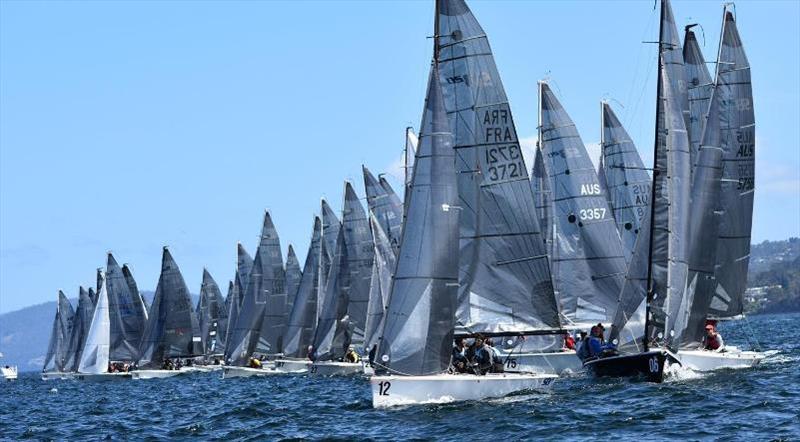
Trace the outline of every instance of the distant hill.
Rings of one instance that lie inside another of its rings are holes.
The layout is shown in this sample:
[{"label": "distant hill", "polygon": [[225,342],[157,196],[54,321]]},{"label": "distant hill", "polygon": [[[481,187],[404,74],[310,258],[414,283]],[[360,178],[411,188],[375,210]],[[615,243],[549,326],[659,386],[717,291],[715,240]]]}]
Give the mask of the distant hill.
[{"label": "distant hill", "polygon": [[[57,303],[53,301],[32,306],[0,315],[0,351],[4,356],[1,364],[17,365],[21,371],[39,371],[43,365],[45,354],[47,350],[50,331]],[[151,303],[154,293],[152,291],[142,291],[142,295]],[[198,295],[191,295],[195,306],[198,299]],[[73,307],[77,307],[77,299],[70,299]]]}]

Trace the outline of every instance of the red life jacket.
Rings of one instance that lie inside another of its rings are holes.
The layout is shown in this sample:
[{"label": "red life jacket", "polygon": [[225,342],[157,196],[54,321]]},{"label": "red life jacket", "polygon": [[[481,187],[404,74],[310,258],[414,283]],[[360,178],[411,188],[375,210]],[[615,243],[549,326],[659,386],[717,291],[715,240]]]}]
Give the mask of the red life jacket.
[{"label": "red life jacket", "polygon": [[720,345],[719,341],[716,336],[711,337],[707,336],[706,337],[706,343],[705,347],[706,349],[715,350],[719,349]]}]

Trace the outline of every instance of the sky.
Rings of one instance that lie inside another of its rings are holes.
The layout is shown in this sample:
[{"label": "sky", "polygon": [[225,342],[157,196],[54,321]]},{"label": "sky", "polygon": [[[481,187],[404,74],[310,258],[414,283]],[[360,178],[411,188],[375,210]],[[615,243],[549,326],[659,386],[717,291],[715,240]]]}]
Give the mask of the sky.
[{"label": "sky", "polygon": [[[191,291],[198,293],[204,265],[224,288],[234,274],[237,240],[254,254],[265,208],[270,210],[285,249],[293,243],[302,263],[321,196],[340,209],[344,180],[351,180],[363,198],[362,163],[399,185],[405,126],[419,126],[432,50],[433,1],[163,2],[46,2],[1,0],[0,5],[0,313],[55,299],[59,288],[76,297],[78,285],[93,286],[96,268],[104,265],[106,251],[112,251],[120,263],[130,263],[140,289],[154,290],[158,279],[162,246],[169,245]],[[656,46],[658,26],[653,0],[612,2],[544,1],[473,1],[469,4],[489,37],[521,137],[529,150],[536,139],[537,80],[547,78],[594,156],[598,155],[600,99],[609,99],[648,163],[652,157],[656,70]],[[753,242],[800,236],[800,1],[741,1],[736,3],[737,22],[752,68],[756,125],[756,186]],[[673,1],[677,24],[701,23],[700,40],[706,60],[714,61],[723,11],[719,1]]]}]

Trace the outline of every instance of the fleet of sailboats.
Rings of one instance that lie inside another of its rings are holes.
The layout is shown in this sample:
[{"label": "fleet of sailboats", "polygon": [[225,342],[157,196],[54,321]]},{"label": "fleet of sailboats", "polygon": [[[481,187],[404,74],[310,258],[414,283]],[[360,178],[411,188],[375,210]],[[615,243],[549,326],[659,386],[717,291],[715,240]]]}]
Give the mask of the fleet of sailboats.
[{"label": "fleet of sailboats", "polygon": [[[525,390],[547,391],[559,374],[585,369],[597,376],[641,376],[660,383],[669,364],[701,370],[753,366],[764,354],[731,347],[724,353],[702,350],[703,328],[711,321],[741,317],[747,272],[754,191],[754,119],[749,66],[732,11],[726,6],[714,76],[710,74],[691,25],[686,27],[682,45],[669,0],[661,0],[653,168],[646,168],[633,141],[607,101],[601,102],[601,158],[596,169],[575,125],[547,81],[539,82],[538,138],[530,174],[488,38],[464,0],[436,0],[433,54],[419,136],[409,126],[405,132],[402,200],[384,177],[362,166],[366,208],[349,180],[344,185],[341,218],[323,198],[302,268],[291,244],[284,262],[279,235],[270,212],[265,212],[255,259],[238,243],[235,275],[224,298],[215,278],[204,268],[196,306],[170,250],[163,248],[161,273],[151,305],[142,296],[128,264],[121,267],[109,252],[105,269],[98,269],[96,288],[80,288],[77,310],[60,290],[42,379],[74,378],[86,380],[147,379],[224,367],[224,378],[302,373],[326,376],[368,374],[374,406],[479,399]],[[454,339],[493,338],[505,369],[485,373],[457,372],[451,364]],[[574,350],[565,347],[564,335],[601,323],[611,324],[604,354],[581,364]],[[192,367],[172,368],[172,360],[188,361]]]}]

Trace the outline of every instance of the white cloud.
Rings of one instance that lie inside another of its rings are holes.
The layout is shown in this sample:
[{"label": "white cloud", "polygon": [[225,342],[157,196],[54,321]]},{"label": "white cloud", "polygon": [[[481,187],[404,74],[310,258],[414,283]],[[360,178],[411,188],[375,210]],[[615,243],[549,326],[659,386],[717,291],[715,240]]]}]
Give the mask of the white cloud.
[{"label": "white cloud", "polygon": [[597,170],[599,166],[599,162],[601,153],[601,146],[599,141],[596,142],[588,143],[585,147],[592,162],[594,166],[595,170]]}]

